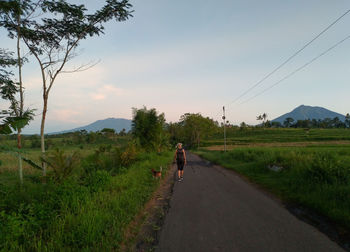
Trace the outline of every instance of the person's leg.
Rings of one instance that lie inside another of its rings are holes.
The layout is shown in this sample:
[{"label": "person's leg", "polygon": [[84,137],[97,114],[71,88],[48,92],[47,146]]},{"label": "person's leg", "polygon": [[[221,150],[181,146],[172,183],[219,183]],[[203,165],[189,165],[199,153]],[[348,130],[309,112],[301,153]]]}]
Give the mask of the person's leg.
[{"label": "person's leg", "polygon": [[182,178],[181,177],[181,171],[182,170],[178,169],[178,179]]},{"label": "person's leg", "polygon": [[180,176],[182,180],[183,178],[183,174],[184,170],[183,172],[184,166],[184,162],[181,162],[180,172]]}]

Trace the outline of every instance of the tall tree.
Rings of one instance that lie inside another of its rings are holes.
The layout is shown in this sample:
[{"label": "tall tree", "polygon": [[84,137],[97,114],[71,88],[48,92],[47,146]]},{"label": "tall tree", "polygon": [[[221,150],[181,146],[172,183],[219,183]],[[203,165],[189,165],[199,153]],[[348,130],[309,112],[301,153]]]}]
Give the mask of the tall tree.
[{"label": "tall tree", "polygon": [[265,113],[263,113],[262,117],[263,121],[263,125],[266,126],[266,122],[268,115]]},{"label": "tall tree", "polygon": [[[27,109],[24,108],[24,91],[22,73],[22,67],[25,60],[21,54],[21,40],[22,36],[21,29],[22,24],[26,24],[35,9],[30,0],[26,1],[16,0],[12,0],[8,1],[0,1],[0,27],[4,27],[8,32],[9,37],[16,40],[16,59],[12,59],[16,61],[15,67],[16,66],[18,70],[17,81],[11,83],[8,81],[2,84],[13,89],[13,85],[16,85],[19,97],[15,96],[13,91],[7,94],[13,93],[7,97],[11,104],[9,114],[11,117],[7,117],[7,121],[10,121],[10,125],[17,133],[17,147],[19,151],[22,147],[22,140],[21,135],[23,127],[29,123],[29,121],[33,119],[33,110]],[[23,182],[22,162],[21,153],[18,151],[18,164],[21,183]],[[13,62],[9,64],[14,66]],[[8,66],[9,61],[7,61]]]},{"label": "tall tree", "polygon": [[10,107],[7,109],[2,109],[0,112],[0,134],[8,134],[12,133],[10,120],[10,113],[11,115],[10,109],[13,107],[15,110],[17,108],[16,101],[15,97],[18,91],[18,86],[16,82],[12,79],[13,75],[12,71],[7,69],[17,64],[16,60],[12,57],[13,53],[0,48],[0,97],[4,100],[8,101],[10,103]]},{"label": "tall tree", "polygon": [[256,118],[256,120],[261,121],[263,120],[262,115],[258,115]]},{"label": "tall tree", "polygon": [[[3,69],[0,69],[0,97],[5,100],[9,101],[9,108],[4,110],[0,111],[0,134],[9,134],[13,132],[13,131],[17,131],[17,144],[18,152],[17,150],[19,176],[21,184],[23,183],[23,177],[22,158],[20,150],[22,148],[21,139],[21,131],[33,118],[33,111],[29,109],[24,110],[23,99],[23,90],[21,84],[13,80],[13,73],[4,69],[7,68],[18,64],[17,60],[11,57],[12,54],[4,50],[0,49],[0,65]],[[18,91],[21,94],[19,100],[17,100],[17,95]]]},{"label": "tall tree", "polygon": [[203,117],[201,114],[197,113],[196,114],[192,113],[187,113],[183,115],[182,115],[180,119],[180,125],[183,127],[184,139],[185,140],[187,145],[199,147],[202,140],[203,139],[208,137],[215,132],[215,130],[217,126],[215,122],[211,119],[207,117]]},{"label": "tall tree", "polygon": [[139,109],[133,108],[132,133],[133,136],[139,143],[144,149],[151,151],[159,151],[168,145],[168,139],[167,135],[165,131],[165,117],[163,113],[159,114],[155,109],[148,109],[146,107]]},{"label": "tall tree", "polygon": [[[22,25],[21,30],[23,40],[38,63],[40,68],[42,80],[43,104],[40,133],[41,137],[41,150],[44,157],[45,153],[45,125],[50,92],[59,74],[64,73],[70,73],[85,70],[91,66],[84,65],[72,70],[65,70],[66,63],[76,56],[75,51],[81,41],[89,37],[98,36],[104,33],[104,23],[113,19],[119,22],[127,20],[131,15],[131,5],[128,0],[106,0],[103,7],[92,14],[88,14],[88,11],[83,4],[79,5],[71,4],[65,0],[56,1],[52,0],[38,0],[35,6],[39,6],[44,15]],[[43,162],[43,175],[46,176],[46,166]]]}]

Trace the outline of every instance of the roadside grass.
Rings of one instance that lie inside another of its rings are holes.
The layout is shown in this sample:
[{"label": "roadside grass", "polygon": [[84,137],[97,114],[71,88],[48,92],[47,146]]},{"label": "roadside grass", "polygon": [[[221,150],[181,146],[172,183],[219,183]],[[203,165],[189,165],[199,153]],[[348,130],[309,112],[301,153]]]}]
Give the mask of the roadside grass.
[{"label": "roadside grass", "polygon": [[[227,168],[232,169],[242,174],[254,182],[261,185],[275,194],[284,200],[291,203],[297,203],[329,218],[340,225],[350,228],[350,148],[345,146],[323,146],[317,147],[313,146],[301,148],[295,147],[273,148],[237,148],[228,152],[201,150],[196,151],[197,154],[208,160]],[[279,172],[272,171],[267,167],[270,165],[276,165],[284,169]]]},{"label": "roadside grass", "polygon": [[172,159],[172,153],[166,152],[161,154],[151,153],[143,153],[138,156],[138,161],[127,168],[118,170],[114,177],[107,170],[98,170],[79,178],[72,176],[59,185],[49,181],[45,184],[41,183],[39,176],[30,174],[26,174],[24,185],[19,189],[17,174],[13,171],[4,171],[0,177],[0,251],[107,251],[118,250],[123,238],[124,230],[143,206],[149,199],[159,182],[152,177],[150,169],[162,166],[165,170]]},{"label": "roadside grass", "polygon": [[[18,161],[17,156],[11,153],[7,152],[0,152],[0,158],[1,162],[0,167],[0,175],[2,172],[11,171],[17,171],[18,169]],[[68,147],[60,148],[60,149],[65,151],[66,152],[71,152],[78,151],[81,156],[83,158],[93,153],[96,148],[96,146],[89,146],[82,149],[78,146],[70,146]],[[42,163],[41,162],[40,160],[41,154],[41,153],[40,149],[23,149],[22,152],[22,156],[33,161],[38,164]],[[37,174],[38,170],[37,170],[28,164],[24,162],[23,163],[23,170],[25,174]],[[50,153],[52,149],[47,152]]]}]

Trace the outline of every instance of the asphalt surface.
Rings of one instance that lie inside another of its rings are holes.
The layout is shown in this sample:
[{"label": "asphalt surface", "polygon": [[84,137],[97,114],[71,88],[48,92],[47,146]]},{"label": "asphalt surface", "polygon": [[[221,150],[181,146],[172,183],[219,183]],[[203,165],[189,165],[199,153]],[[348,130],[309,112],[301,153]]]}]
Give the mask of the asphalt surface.
[{"label": "asphalt surface", "polygon": [[305,251],[316,252],[345,251],[315,228],[301,221],[291,214],[277,201],[245,181],[233,172],[211,164],[192,154],[187,154],[188,162],[184,172],[184,181],[175,183],[173,195],[170,204],[170,208],[159,236],[159,243],[156,251],[173,252],[180,252],[231,251],[274,251],[283,252],[287,251],[300,252]]}]

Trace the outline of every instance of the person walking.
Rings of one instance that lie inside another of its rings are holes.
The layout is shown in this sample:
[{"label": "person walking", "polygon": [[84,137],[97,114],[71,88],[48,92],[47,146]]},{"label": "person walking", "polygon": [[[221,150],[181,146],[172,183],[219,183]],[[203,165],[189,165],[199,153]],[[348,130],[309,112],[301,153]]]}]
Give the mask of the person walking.
[{"label": "person walking", "polygon": [[184,168],[184,164],[185,166],[187,162],[186,159],[186,155],[185,151],[182,147],[182,144],[180,143],[178,143],[174,158],[174,163],[176,160],[178,171],[178,181],[183,181]]}]

